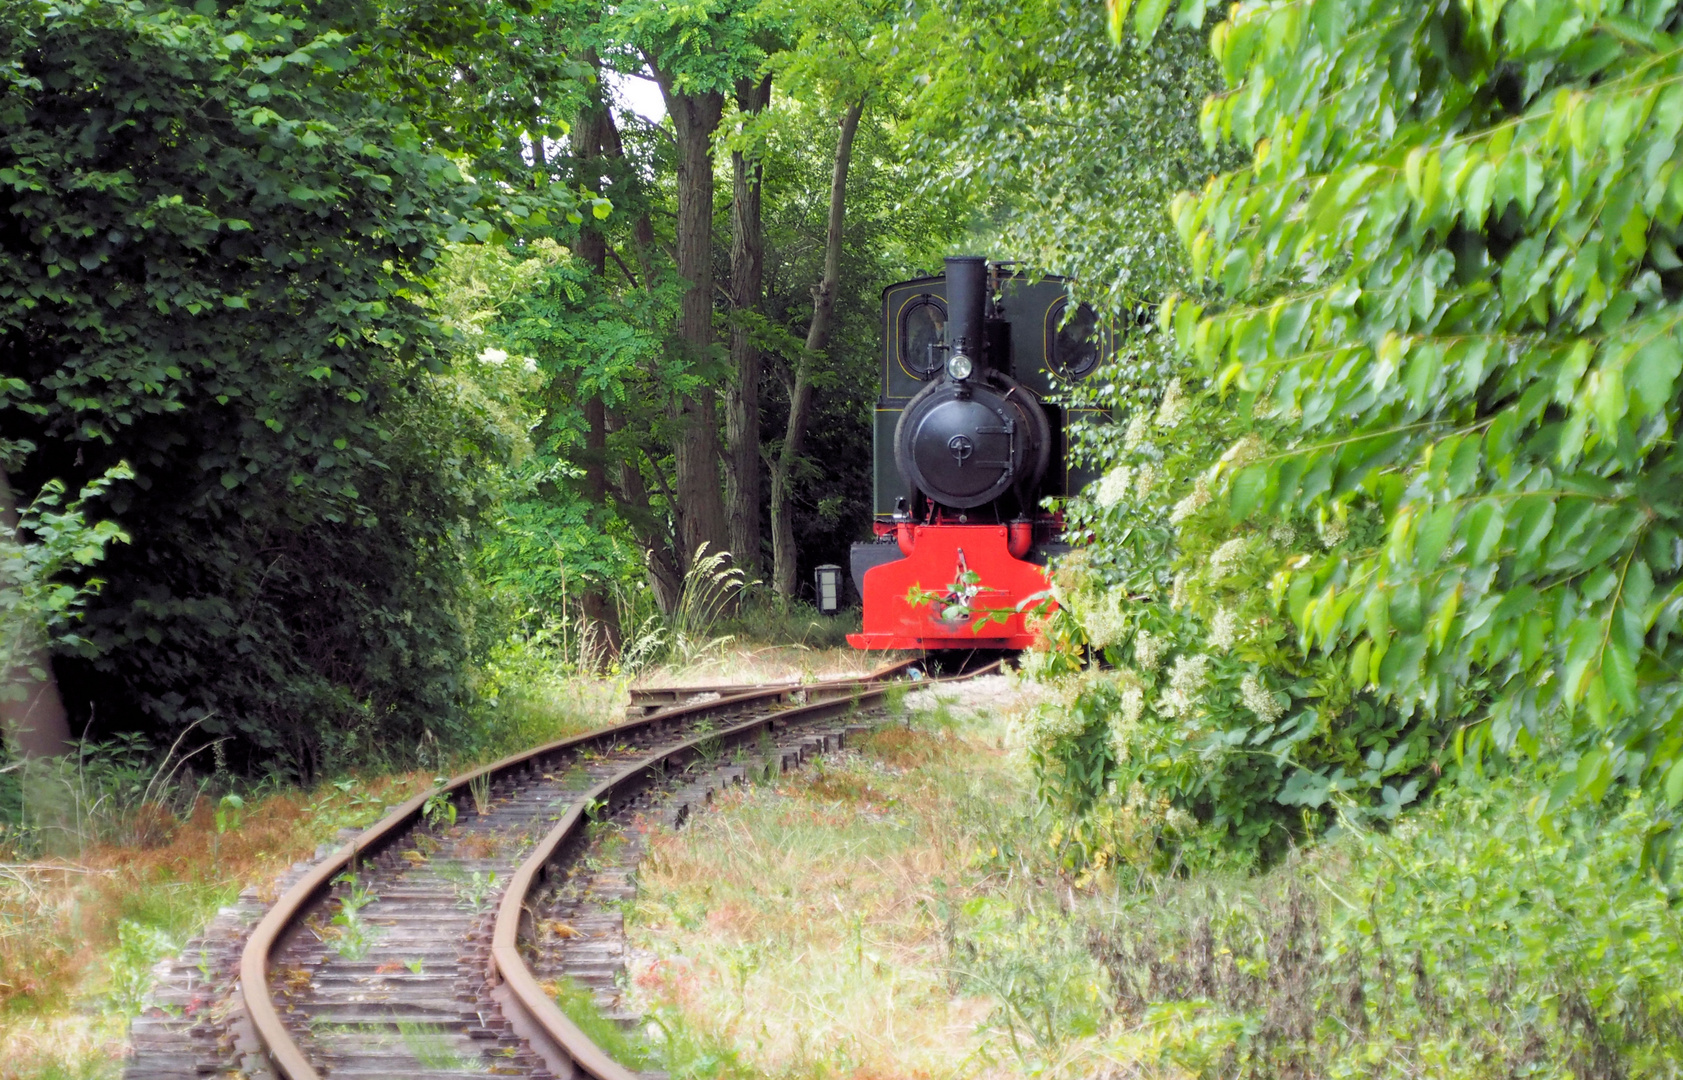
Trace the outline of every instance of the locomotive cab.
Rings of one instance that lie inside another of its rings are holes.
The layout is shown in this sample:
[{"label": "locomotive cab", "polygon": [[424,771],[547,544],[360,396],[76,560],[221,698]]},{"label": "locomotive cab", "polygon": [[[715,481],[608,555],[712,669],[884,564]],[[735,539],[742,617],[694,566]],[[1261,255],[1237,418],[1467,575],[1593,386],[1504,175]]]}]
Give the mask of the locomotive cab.
[{"label": "locomotive cab", "polygon": [[1023,610],[1045,594],[1047,558],[1060,549],[1061,520],[1043,502],[1077,491],[1090,477],[1068,467],[1068,410],[1050,399],[1056,381],[1086,379],[1101,363],[1109,343],[1088,307],[1070,315],[1067,281],[1054,277],[1031,279],[972,255],[946,258],[945,275],[892,284],[883,294],[884,351],[874,433],[875,541],[853,545],[852,575],[864,601],[864,627],[849,639],[858,648],[1026,648],[1035,637]]}]

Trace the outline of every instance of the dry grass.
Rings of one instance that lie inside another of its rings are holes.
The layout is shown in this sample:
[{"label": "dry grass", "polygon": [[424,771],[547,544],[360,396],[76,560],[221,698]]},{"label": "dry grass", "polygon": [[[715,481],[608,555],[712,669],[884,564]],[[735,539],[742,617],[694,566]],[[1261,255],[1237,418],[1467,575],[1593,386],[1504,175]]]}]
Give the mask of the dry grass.
[{"label": "dry grass", "polygon": [[127,1024],[126,1018],[107,1013],[64,1012],[48,1016],[34,1016],[9,1019],[0,1027],[0,1080],[99,1080],[120,1075]]},{"label": "dry grass", "polygon": [[860,749],[771,787],[750,788],[726,796],[684,833],[657,835],[639,876],[642,890],[631,933],[644,956],[633,982],[653,1004],[676,1007],[689,1025],[734,1050],[755,1073],[774,1077],[927,1078],[1008,1074],[1006,1036],[986,1021],[996,1008],[992,999],[954,983],[952,928],[966,902],[992,888],[985,806],[1012,806],[1028,799],[1027,778],[1004,749],[1007,681],[997,678],[964,693],[974,710],[925,709],[917,727],[889,727],[866,739]]},{"label": "dry grass", "polygon": [[0,871],[0,1008],[6,1015],[49,1014],[65,1008],[79,995],[101,992],[98,959],[116,943],[118,926],[126,919],[141,921],[178,937],[194,932],[203,915],[237,891],[242,883],[264,880],[289,863],[303,857],[341,825],[359,822],[428,785],[423,772],[379,778],[346,791],[327,783],[311,793],[275,793],[241,809],[236,825],[219,834],[211,801],[201,797],[185,821],[157,823],[142,845],[95,845],[78,858],[0,864],[11,869]]}]

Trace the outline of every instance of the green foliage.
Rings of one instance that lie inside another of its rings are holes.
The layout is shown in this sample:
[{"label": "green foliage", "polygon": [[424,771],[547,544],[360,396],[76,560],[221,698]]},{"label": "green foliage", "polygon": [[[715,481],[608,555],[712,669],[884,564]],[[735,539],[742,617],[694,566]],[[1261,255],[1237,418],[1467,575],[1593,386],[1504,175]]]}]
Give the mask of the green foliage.
[{"label": "green foliage", "polygon": [[1556,785],[1555,799],[1603,796],[1615,780],[1658,783],[1683,802],[1683,694],[1675,629],[1683,592],[1683,528],[1675,502],[1682,353],[1674,236],[1683,220],[1683,175],[1676,168],[1683,116],[1675,3],[1441,3],[1419,8],[1340,0],[1290,6],[1240,4],[1210,38],[1230,88],[1205,106],[1204,136],[1256,148],[1250,168],[1221,174],[1173,208],[1203,292],[1163,308],[1162,320],[1240,414],[1272,417],[1268,453],[1215,470],[1235,515],[1306,512],[1327,523],[1372,513],[1383,526],[1350,547],[1293,567],[1273,583],[1306,648],[1350,649],[1350,678],[1414,715],[1450,716],[1483,674],[1493,691],[1489,722],[1467,733],[1472,745],[1540,751],[1551,716],[1571,717],[1575,766]]},{"label": "green foliage", "polygon": [[1106,38],[1102,13],[1095,5],[1075,0],[987,3],[932,2],[898,28],[896,42],[921,59],[910,125],[923,192],[960,199],[972,215],[983,207],[990,220],[976,224],[989,246],[1041,270],[1074,276],[1082,298],[1115,315],[1130,317],[1141,304],[1153,305],[1185,279],[1178,241],[1161,210],[1169,197],[1235,160],[1232,152],[1204,147],[1195,128],[1199,103],[1221,78],[1199,32],[1184,29],[1164,34],[1147,49],[1115,48]]},{"label": "green foliage", "polygon": [[204,717],[207,732],[236,734],[245,754],[305,771],[452,726],[462,697],[464,571],[459,546],[492,494],[486,464],[506,448],[487,414],[439,392],[451,340],[419,301],[445,241],[479,238],[566,206],[554,191],[515,194],[475,186],[446,152],[480,153],[490,132],[476,117],[451,112],[455,56],[505,55],[485,8],[441,2],[400,9],[371,4],[199,6],[92,1],[17,5],[0,28],[0,220],[0,324],[8,370],[28,391],[7,398],[6,436],[35,448],[14,478],[28,494],[58,476],[73,488],[126,460],[135,474],[97,499],[132,542],[103,563],[109,585],[88,605],[75,661],[60,654],[73,709],[108,726],[177,729]]},{"label": "green foliage", "polygon": [[[55,479],[46,483],[28,506],[19,510],[17,529],[0,533],[0,670],[7,671],[37,642],[47,640],[70,650],[87,644],[73,632],[87,602],[103,583],[96,578],[85,578],[78,584],[65,583],[60,575],[82,571],[101,561],[110,542],[128,543],[129,538],[115,522],[107,520],[88,525],[83,512],[89,502],[99,499],[117,482],[134,479],[132,471],[122,462],[83,487],[75,500],[63,505],[64,485]],[[0,694],[24,692],[15,681],[0,688]],[[31,672],[35,678],[45,678],[45,672]]]},{"label": "green foliage", "polygon": [[[1058,594],[1064,608],[1053,624],[1105,657],[1112,670],[1075,681],[1071,702],[1045,707],[1034,750],[1048,791],[1080,820],[1073,832],[1077,859],[1106,861],[1134,848],[1140,814],[1126,810],[1162,806],[1195,815],[1204,837],[1157,815],[1163,857],[1189,857],[1212,837],[1247,858],[1275,859],[1296,838],[1319,831],[1339,818],[1389,821],[1433,784],[1444,768],[1449,732],[1481,699],[1477,679],[1448,714],[1402,710],[1366,692],[1350,672],[1353,648],[1305,649],[1270,589],[1276,573],[1327,552],[1358,550],[1382,529],[1371,511],[1317,526],[1303,515],[1236,520],[1211,490],[1206,473],[1218,448],[1232,442],[1226,465],[1261,454],[1260,438],[1239,435],[1254,423],[1211,394],[1185,392],[1177,378],[1153,409],[1137,407],[1127,425],[1088,432],[1086,447],[1111,470],[1068,510],[1068,526],[1093,540],[1060,568]],[[1148,390],[1119,375],[1100,395],[1118,405],[1134,403]]]},{"label": "green foliage", "polygon": [[1061,1044],[1097,1033],[1107,1012],[1102,971],[1085,945],[1081,926],[1060,915],[1036,915],[1010,899],[984,893],[965,902],[954,920],[957,930],[949,963],[955,989],[989,997],[997,1003],[987,1026],[1004,1029],[1014,1056],[1028,1069],[1052,1056]]},{"label": "green foliage", "polygon": [[[668,280],[648,289],[617,293],[551,241],[531,245],[532,257],[505,261],[498,274],[508,283],[492,297],[484,332],[490,356],[506,369],[531,367],[523,408],[537,451],[512,474],[513,488],[501,506],[501,519],[478,556],[478,568],[486,582],[528,604],[563,611],[587,588],[632,595],[644,587],[644,559],[634,526],[644,535],[659,535],[668,507],[616,500],[613,505],[593,506],[583,486],[586,434],[585,400],[597,396],[618,418],[603,462],[624,462],[639,473],[664,457],[672,435],[664,404],[672,389],[691,394],[701,385],[697,375],[665,349],[661,328],[675,314],[677,293]],[[634,609],[624,613],[634,620],[645,613]]]},{"label": "green foliage", "polygon": [[439,777],[434,780],[441,790],[435,790],[425,801],[422,808],[423,819],[435,830],[442,831],[451,827],[456,823],[458,811],[451,795],[442,789],[442,785],[447,781],[447,777]]},{"label": "green foliage", "polygon": [[335,885],[345,886],[336,896],[338,907],[325,931],[326,942],[343,958],[350,961],[359,961],[366,957],[379,937],[384,935],[384,929],[371,922],[361,914],[362,909],[375,902],[379,897],[353,873],[346,873],[335,879]]},{"label": "green foliage", "polygon": [[1562,1077],[1672,1077],[1683,1042],[1683,1010],[1674,979],[1683,948],[1676,893],[1641,868],[1645,847],[1664,808],[1651,797],[1629,794],[1602,808],[1579,807],[1555,822],[1539,822],[1527,808],[1539,777],[1524,775],[1454,787],[1389,835],[1356,832],[1258,881],[1208,880],[1143,892],[1124,902],[1089,940],[1108,973],[1121,1022],[1106,1052],[1204,1077],[1355,1076]]},{"label": "green foliage", "polygon": [[155,980],[153,968],[161,960],[176,953],[180,947],[179,943],[162,928],[124,918],[118,925],[118,943],[107,959],[107,993],[112,1010],[126,1016],[138,1016],[144,1008]]}]

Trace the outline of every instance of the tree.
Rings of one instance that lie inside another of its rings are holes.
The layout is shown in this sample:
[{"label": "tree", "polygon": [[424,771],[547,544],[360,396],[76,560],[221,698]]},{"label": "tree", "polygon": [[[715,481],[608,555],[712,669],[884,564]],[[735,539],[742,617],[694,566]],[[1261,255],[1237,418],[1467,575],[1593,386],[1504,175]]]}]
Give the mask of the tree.
[{"label": "tree", "polygon": [[171,729],[202,719],[207,732],[236,734],[246,754],[307,770],[432,731],[448,735],[463,703],[465,534],[494,495],[488,470],[502,440],[483,416],[436,392],[453,345],[418,301],[447,241],[492,237],[520,217],[567,211],[556,192],[477,187],[446,152],[477,160],[495,119],[452,114],[459,60],[503,48],[484,8],[443,3],[408,10],[356,3],[292,9],[237,5],[207,14],[179,6],[97,2],[29,5],[0,27],[6,74],[0,92],[0,357],[29,393],[0,412],[7,438],[33,446],[10,475],[25,500],[58,479],[74,490],[126,459],[135,478],[113,484],[90,505],[132,537],[102,563],[109,584],[89,602],[76,651],[59,650],[56,666],[76,673],[70,710],[116,728]]},{"label": "tree", "polygon": [[[763,165],[758,149],[734,144],[731,150],[733,181],[730,303],[731,307],[730,349],[733,377],[726,391],[726,502],[731,550],[749,580],[760,574],[762,541],[760,383],[762,367],[761,350],[755,334],[762,311],[764,252],[762,212]],[[771,99],[771,80],[771,75],[739,80],[736,90],[738,114],[745,127],[761,116]],[[749,131],[738,129],[737,140],[750,141]]]},{"label": "tree", "polygon": [[701,376],[697,391],[674,401],[679,430],[675,453],[674,509],[686,561],[704,544],[718,552],[730,541],[720,484],[721,453],[718,439],[716,342],[713,325],[713,245],[714,177],[712,140],[722,118],[725,99],[740,79],[754,77],[764,54],[754,40],[753,9],[738,0],[709,0],[681,7],[641,2],[618,10],[615,17],[659,84],[675,134],[677,199],[674,256],[678,274],[685,282],[676,329],[686,360]]},{"label": "tree", "polygon": [[813,307],[803,354],[795,362],[785,434],[771,469],[771,501],[774,565],[773,582],[777,595],[786,600],[793,597],[796,583],[796,552],[792,513],[794,472],[803,453],[813,394],[812,360],[826,354],[839,284],[848,173],[851,162],[853,145],[865,104],[863,97],[847,106],[840,120],[829,198],[823,276],[812,289]]},{"label": "tree", "polygon": [[1565,777],[1554,796],[1601,795],[1614,780],[1661,782],[1673,802],[1683,801],[1683,684],[1676,628],[1683,599],[1683,527],[1675,501],[1683,346],[1675,238],[1683,218],[1683,175],[1676,168],[1683,107],[1674,37],[1683,21],[1676,3],[1467,4],[1452,0],[1412,9],[1354,0],[1322,0],[1288,8],[1240,4],[1210,39],[1231,87],[1204,110],[1205,136],[1256,146],[1253,162],[1176,201],[1175,219],[1208,292],[1164,307],[1163,320],[1239,411],[1280,418],[1268,454],[1221,470],[1237,516],[1290,506],[1332,521],[1378,521],[1370,543],[1284,572],[1278,594],[1306,642],[1351,650],[1350,675],[1404,708],[1442,714],[1487,681],[1490,717],[1457,735],[1457,746],[1541,749],[1567,717]]}]

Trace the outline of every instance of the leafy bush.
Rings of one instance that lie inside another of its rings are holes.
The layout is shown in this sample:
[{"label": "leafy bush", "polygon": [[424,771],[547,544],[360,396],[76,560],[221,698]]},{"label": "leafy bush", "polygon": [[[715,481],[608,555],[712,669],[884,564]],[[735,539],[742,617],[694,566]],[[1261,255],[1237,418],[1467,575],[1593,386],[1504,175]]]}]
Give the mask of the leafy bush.
[{"label": "leafy bush", "polygon": [[[310,771],[459,724],[465,642],[463,541],[492,495],[486,464],[507,448],[490,416],[442,385],[451,338],[417,301],[446,241],[490,237],[504,210],[425,137],[450,131],[442,113],[420,120],[421,105],[450,96],[454,67],[433,61],[494,35],[473,5],[199,5],[55,1],[14,6],[0,25],[0,351],[7,357],[6,439],[30,454],[11,474],[27,498],[57,477],[73,489],[126,460],[135,476],[104,491],[95,507],[132,538],[101,564],[109,584],[88,606],[77,656],[58,659],[72,710],[109,730],[178,731],[195,721],[238,738],[238,757]],[[409,48],[430,49],[425,65],[400,61]]]},{"label": "leafy bush", "polygon": [[[1122,413],[1127,423],[1087,429],[1084,450],[1110,471],[1067,509],[1071,530],[1091,538],[1057,573],[1064,662],[1041,660],[1038,669],[1052,675],[1079,669],[1078,648],[1101,652],[1110,667],[1075,679],[1068,701],[1045,706],[1034,751],[1044,785],[1078,821],[1072,833],[1077,861],[1107,862],[1139,848],[1131,836],[1155,828],[1161,856],[1172,862],[1186,841],[1215,841],[1246,859],[1270,861],[1298,837],[1324,829],[1338,816],[1391,821],[1442,774],[1448,733],[1480,698],[1469,692],[1448,715],[1405,711],[1375,697],[1351,673],[1351,648],[1308,649],[1279,609],[1273,581],[1292,565],[1370,544],[1381,525],[1373,507],[1359,507],[1342,519],[1280,514],[1239,521],[1209,486],[1210,460],[1231,445],[1219,464],[1229,466],[1264,453],[1263,427],[1214,395],[1173,378],[1154,402],[1150,382],[1162,367],[1138,365],[1139,382],[1125,368],[1088,398]],[[1158,343],[1146,339],[1138,350],[1148,357]]]},{"label": "leafy bush", "polygon": [[[1300,5],[1238,4],[1210,39],[1229,86],[1205,105],[1204,137],[1256,148],[1251,167],[1218,175],[1173,207],[1201,291],[1163,307],[1160,320],[1242,417],[1257,412],[1280,419],[1270,452],[1214,470],[1234,514],[1310,512],[1332,521],[1369,507],[1383,526],[1350,547],[1290,568],[1276,587],[1306,646],[1350,650],[1349,679],[1412,713],[1449,717],[1482,675],[1492,688],[1489,721],[1468,734],[1476,744],[1535,751],[1555,713],[1575,723],[1574,768],[1562,776],[1555,795],[1601,797],[1614,781],[1662,783],[1673,802],[1683,800],[1683,690],[1675,632],[1683,603],[1683,514],[1672,497],[1681,461],[1674,437],[1683,408],[1677,232],[1683,225],[1683,173],[1676,168],[1683,125],[1683,58],[1674,45],[1683,14],[1671,0],[1392,4],[1368,0],[1318,0]],[[1140,6],[1146,31],[1166,5]]]},{"label": "leafy bush", "polygon": [[[1164,793],[1243,851],[1278,852],[1297,808],[1344,807],[1389,819],[1464,752],[1564,750],[1571,767],[1556,780],[1552,802],[1602,797],[1616,781],[1657,783],[1673,803],[1683,801],[1683,684],[1675,678],[1683,535],[1672,500],[1683,352],[1677,329],[1675,233],[1683,222],[1683,186],[1675,167],[1683,110],[1672,39],[1683,17],[1671,2],[1388,5],[1364,0],[1317,0],[1302,5],[1236,4],[1209,39],[1229,88],[1208,98],[1201,119],[1206,142],[1254,148],[1250,167],[1222,172],[1173,207],[1193,272],[1184,294],[1162,305],[1159,325],[1191,365],[1162,393],[1140,375],[1168,376],[1156,345],[1135,335],[1116,382],[1095,394],[1132,423],[1087,438],[1108,476],[1071,515],[1094,546],[1065,572],[1071,644],[1098,643],[1123,670],[1045,731],[1047,774],[1074,810]],[[1135,10],[1140,42],[1149,41],[1170,5],[1155,1]],[[1210,5],[1182,0],[1178,21],[1197,25]],[[1173,448],[1156,447],[1158,429],[1173,429]]]},{"label": "leafy bush", "polygon": [[1607,808],[1578,808],[1556,822],[1539,822],[1528,809],[1538,776],[1521,775],[1453,787],[1387,835],[1357,830],[1259,881],[1187,883],[1142,893],[1090,933],[1090,945],[1109,972],[1121,1019],[1105,1050],[1117,1059],[1174,1066],[1196,1076],[1654,1077],[1673,1076],[1683,1047],[1683,1004],[1674,975],[1683,963],[1683,927],[1677,891],[1640,867],[1665,809],[1653,798],[1631,793]]}]

